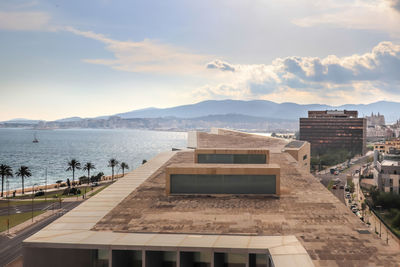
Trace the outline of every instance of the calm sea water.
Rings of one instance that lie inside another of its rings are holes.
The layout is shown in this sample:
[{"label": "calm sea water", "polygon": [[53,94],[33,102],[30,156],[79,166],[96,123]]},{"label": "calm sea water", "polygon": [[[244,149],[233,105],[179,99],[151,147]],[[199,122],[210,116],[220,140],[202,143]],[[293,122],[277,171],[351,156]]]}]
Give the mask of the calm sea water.
[{"label": "calm sea water", "polygon": [[[6,164],[12,167],[14,172],[22,165],[28,166],[32,172],[32,177],[26,179],[25,186],[30,186],[35,183],[45,184],[45,171],[47,167],[47,178],[49,184],[59,180],[72,179],[72,173],[66,171],[68,161],[73,158],[77,159],[82,165],[87,162],[95,163],[96,170],[91,171],[91,175],[101,171],[107,175],[111,175],[111,168],[107,167],[109,158],[115,158],[120,162],[124,161],[128,164],[131,170],[139,166],[143,159],[149,160],[160,152],[169,150],[173,148],[186,148],[187,133],[181,132],[167,132],[136,130],[128,130],[78,129],[37,131],[24,129],[0,129],[0,164]],[[9,179],[9,188],[13,189],[21,187],[21,178],[15,176]],[[75,174],[75,178],[88,174],[84,170],[78,170]],[[36,144],[32,142],[35,133],[40,142]],[[117,167],[118,173],[123,173]],[[6,182],[4,186],[6,191]]]}]

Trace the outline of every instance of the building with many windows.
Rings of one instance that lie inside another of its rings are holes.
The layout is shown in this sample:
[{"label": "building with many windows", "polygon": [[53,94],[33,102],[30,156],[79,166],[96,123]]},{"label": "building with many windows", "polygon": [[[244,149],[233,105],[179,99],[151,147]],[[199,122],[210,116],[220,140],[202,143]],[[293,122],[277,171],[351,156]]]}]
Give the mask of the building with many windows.
[{"label": "building with many windows", "polygon": [[311,153],[316,155],[320,154],[324,154],[328,151],[333,151],[339,149],[343,149],[348,151],[354,155],[359,154],[365,154],[366,150],[366,127],[367,123],[365,118],[358,118],[358,111],[338,110],[328,110],[324,111],[308,111],[308,118],[300,118],[300,135],[299,139],[311,143]]},{"label": "building with many windows", "polygon": [[146,267],[175,266],[190,267],[195,266],[216,267],[357,266],[398,266],[400,262],[400,252],[397,247],[386,245],[341,202],[324,187],[304,166],[306,151],[294,153],[294,149],[305,149],[305,144],[298,143],[287,146],[289,142],[282,139],[254,135],[220,129],[213,133],[193,132],[189,134],[188,146],[194,148],[177,151],[169,151],[161,153],[110,186],[24,241],[24,266],[135,266]]}]

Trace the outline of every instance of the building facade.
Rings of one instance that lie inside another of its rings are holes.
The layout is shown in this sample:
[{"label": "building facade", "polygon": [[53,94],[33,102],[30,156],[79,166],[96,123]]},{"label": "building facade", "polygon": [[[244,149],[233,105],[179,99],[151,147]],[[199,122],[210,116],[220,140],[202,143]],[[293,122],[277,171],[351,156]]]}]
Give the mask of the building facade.
[{"label": "building facade", "polygon": [[311,153],[316,155],[339,149],[344,149],[350,152],[354,155],[359,154],[365,154],[366,150],[366,129],[367,123],[365,118],[358,118],[358,112],[344,110],[340,111],[336,110],[328,110],[324,111],[308,111],[308,118],[300,118],[300,140],[308,141],[311,145]]}]

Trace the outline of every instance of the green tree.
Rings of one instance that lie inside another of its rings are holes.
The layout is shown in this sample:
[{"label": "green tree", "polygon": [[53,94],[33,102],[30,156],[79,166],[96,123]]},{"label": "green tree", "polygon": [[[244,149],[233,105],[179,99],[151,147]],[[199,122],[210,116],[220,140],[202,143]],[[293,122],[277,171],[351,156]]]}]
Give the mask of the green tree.
[{"label": "green tree", "polygon": [[0,174],[2,178],[1,195],[2,198],[3,196],[4,180],[4,178],[13,177],[13,175],[12,168],[10,166],[3,164],[1,164],[0,167]]},{"label": "green tree", "polygon": [[29,167],[25,166],[22,166],[17,170],[16,175],[19,177],[21,177],[22,183],[22,194],[24,194],[24,181],[25,177],[30,177],[32,175],[30,170]]},{"label": "green tree", "polygon": [[74,185],[75,170],[77,170],[81,169],[81,165],[80,162],[75,159],[71,159],[68,163],[68,169],[67,167],[66,171],[72,171],[73,178],[72,183]]},{"label": "green tree", "polygon": [[123,175],[124,177],[124,173],[125,169],[129,169],[129,165],[127,163],[123,162],[120,164],[121,170],[122,168]]},{"label": "green tree", "polygon": [[112,181],[114,178],[114,172],[115,166],[116,168],[119,164],[119,163],[115,158],[111,158],[108,162],[108,167],[111,167],[112,169]]},{"label": "green tree", "polygon": [[84,166],[83,170],[86,170],[88,174],[88,185],[90,182],[90,171],[96,169],[94,164],[90,162],[87,162]]}]

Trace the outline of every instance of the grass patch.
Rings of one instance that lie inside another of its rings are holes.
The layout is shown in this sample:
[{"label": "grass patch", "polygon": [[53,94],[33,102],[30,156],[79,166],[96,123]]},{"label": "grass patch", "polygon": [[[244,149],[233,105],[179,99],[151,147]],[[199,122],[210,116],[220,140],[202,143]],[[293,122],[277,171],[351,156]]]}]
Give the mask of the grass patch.
[{"label": "grass patch", "polygon": [[330,180],[327,186],[328,190],[331,190],[334,184],[334,181],[332,180]]},{"label": "grass patch", "polygon": [[400,209],[397,209],[393,208],[388,210],[383,210],[382,212],[376,211],[382,217],[385,222],[385,223],[389,225],[392,231],[395,232],[399,237],[400,235],[400,227],[395,227],[394,222],[397,215],[398,214],[400,213]]},{"label": "grass patch", "polygon": [[[22,223],[30,219],[31,219],[32,215],[31,211],[26,213],[23,213],[10,215],[10,228],[17,225]],[[6,215],[2,216],[0,216],[0,232],[7,230],[7,222],[8,216]],[[34,217],[39,215],[45,212],[46,211],[34,211],[33,215]]]}]

